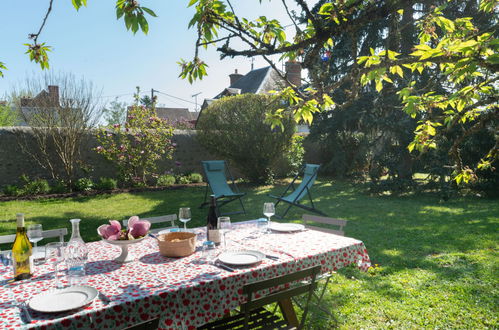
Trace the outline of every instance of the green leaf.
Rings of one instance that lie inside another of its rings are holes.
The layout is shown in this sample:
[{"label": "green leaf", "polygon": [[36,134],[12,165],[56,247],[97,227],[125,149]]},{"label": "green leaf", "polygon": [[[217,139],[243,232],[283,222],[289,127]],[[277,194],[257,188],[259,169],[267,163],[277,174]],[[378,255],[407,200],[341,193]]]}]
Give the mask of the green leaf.
[{"label": "green leaf", "polygon": [[117,19],[120,19],[124,14],[124,10],[122,8],[118,7],[116,9],[116,13]]},{"label": "green leaf", "polygon": [[140,27],[144,34],[147,34],[148,32],[148,23],[144,16],[143,15],[139,15],[141,16],[138,16],[138,22],[140,26]]},{"label": "green leaf", "polygon": [[410,143],[407,148],[408,148],[408,151],[411,152],[414,150],[416,144],[414,141]]},{"label": "green leaf", "polygon": [[490,63],[495,65],[499,64],[499,54],[493,54],[489,56],[486,59],[486,61]]},{"label": "green leaf", "polygon": [[[7,68],[3,62],[0,62],[0,69],[7,70]],[[3,77],[4,75],[2,70],[0,70],[0,77]]]},{"label": "green leaf", "polygon": [[380,79],[376,81],[376,85],[375,87],[377,92],[379,92],[383,89],[382,80]]},{"label": "green leaf", "polygon": [[150,15],[154,17],[158,17],[157,16],[154,11],[150,9],[145,7],[141,7],[141,9]]}]

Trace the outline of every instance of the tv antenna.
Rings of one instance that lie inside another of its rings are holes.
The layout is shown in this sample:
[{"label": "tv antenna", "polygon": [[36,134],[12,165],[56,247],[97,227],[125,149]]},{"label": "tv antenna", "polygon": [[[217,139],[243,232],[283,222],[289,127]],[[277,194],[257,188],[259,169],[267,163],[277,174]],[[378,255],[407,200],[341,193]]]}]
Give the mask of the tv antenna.
[{"label": "tv antenna", "polygon": [[198,95],[199,95],[203,92],[199,92],[190,96],[193,97],[195,100],[195,112],[198,112],[198,104],[197,99]]}]

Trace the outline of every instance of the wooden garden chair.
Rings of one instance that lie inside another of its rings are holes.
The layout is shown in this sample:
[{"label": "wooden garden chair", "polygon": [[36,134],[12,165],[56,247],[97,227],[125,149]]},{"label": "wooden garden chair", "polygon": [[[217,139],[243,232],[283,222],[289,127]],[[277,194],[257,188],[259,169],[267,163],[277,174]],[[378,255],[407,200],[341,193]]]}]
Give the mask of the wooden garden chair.
[{"label": "wooden garden chair", "polygon": [[[308,229],[329,233],[341,236],[344,236],[344,228],[347,224],[347,220],[338,219],[327,217],[317,216],[313,215],[303,214],[302,218],[304,226]],[[323,307],[321,303],[330,281],[334,274],[334,272],[320,274],[317,278],[318,281],[325,281],[322,285],[318,286],[318,292],[314,292],[313,296],[316,300],[311,303],[330,316],[334,319],[336,319],[334,315],[328,310]],[[319,223],[328,226],[326,227],[310,225],[310,223]],[[300,304],[296,301],[294,302],[301,308]],[[335,228],[330,228],[333,226]]]},{"label": "wooden garden chair", "polygon": [[[68,234],[68,232],[67,228],[57,228],[59,229],[43,230],[42,233],[43,238],[48,238],[59,237],[60,243],[64,242],[64,236]],[[16,234],[11,234],[13,235],[6,235],[0,236],[0,244],[2,244],[13,243],[15,239]]]},{"label": "wooden garden chair", "polygon": [[[243,287],[243,292],[248,298],[247,302],[242,305],[239,313],[233,316],[229,316],[202,326],[198,329],[298,329],[302,329],[304,325],[308,311],[308,304],[316,287],[315,279],[320,272],[321,266],[316,266],[271,279],[248,284]],[[301,322],[297,322],[294,310],[290,311],[292,309],[291,298],[302,294],[306,294],[307,303],[304,307]],[[263,307],[272,303],[278,303],[286,319],[281,319]],[[256,298],[254,295],[256,292],[282,286],[284,289]],[[311,278],[306,282],[299,282],[301,279]]]}]

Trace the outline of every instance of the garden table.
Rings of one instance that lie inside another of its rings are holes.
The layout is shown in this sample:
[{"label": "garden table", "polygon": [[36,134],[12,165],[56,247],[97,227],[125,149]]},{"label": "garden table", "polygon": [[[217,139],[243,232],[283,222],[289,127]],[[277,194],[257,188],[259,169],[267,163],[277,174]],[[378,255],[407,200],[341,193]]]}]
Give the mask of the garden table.
[{"label": "garden table", "polygon": [[258,249],[266,253],[278,256],[278,260],[265,259],[260,264],[250,268],[241,268],[231,272],[198,262],[201,255],[200,246],[205,237],[205,228],[194,229],[198,234],[198,249],[192,256],[177,259],[163,257],[158,252],[156,241],[152,238],[146,238],[140,243],[130,246],[130,252],[137,256],[137,260],[127,264],[117,264],[112,260],[120,254],[120,249],[102,241],[87,243],[90,251],[87,266],[87,284],[99,290],[108,300],[99,295],[89,306],[72,312],[52,314],[45,314],[31,311],[32,319],[31,323],[24,323],[17,302],[28,300],[36,294],[50,289],[53,285],[53,268],[47,264],[35,267],[34,275],[30,280],[10,282],[13,270],[0,266],[0,328],[32,328],[47,329],[70,328],[122,328],[160,317],[160,329],[192,329],[224,315],[244,302],[242,287],[250,282],[272,278],[312,266],[322,265],[322,272],[333,271],[353,263],[365,271],[370,267],[370,261],[364,244],[356,239],[310,230],[293,233],[271,233],[255,238],[250,236],[255,227],[253,221],[233,223],[234,230],[228,233],[232,248]]}]

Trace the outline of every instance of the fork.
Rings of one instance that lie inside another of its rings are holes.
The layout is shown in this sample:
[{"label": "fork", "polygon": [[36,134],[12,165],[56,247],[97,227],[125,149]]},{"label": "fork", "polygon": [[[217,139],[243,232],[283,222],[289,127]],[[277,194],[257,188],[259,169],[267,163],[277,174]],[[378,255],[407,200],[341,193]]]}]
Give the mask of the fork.
[{"label": "fork", "polygon": [[[21,319],[23,322],[28,324],[32,322],[32,317],[30,313],[27,305],[25,301],[22,301],[18,300],[18,306],[20,310],[20,315]],[[24,320],[23,317],[23,313],[24,315]]]}]

